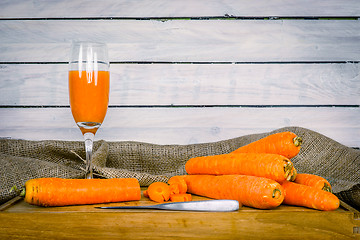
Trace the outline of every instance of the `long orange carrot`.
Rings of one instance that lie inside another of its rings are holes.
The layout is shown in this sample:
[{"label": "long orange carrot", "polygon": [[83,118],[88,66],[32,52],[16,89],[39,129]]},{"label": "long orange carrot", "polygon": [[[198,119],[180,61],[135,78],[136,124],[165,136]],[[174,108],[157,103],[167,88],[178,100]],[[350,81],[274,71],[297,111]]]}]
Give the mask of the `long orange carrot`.
[{"label": "long orange carrot", "polygon": [[269,209],[274,208],[281,204],[284,198],[283,190],[280,184],[273,180],[265,178],[242,175],[223,175],[219,176],[209,175],[183,175],[184,178],[187,184],[189,193],[216,199],[231,199],[239,201],[240,204],[251,207],[263,209]]},{"label": "long orange carrot", "polygon": [[191,158],[186,162],[185,167],[188,174],[202,174],[221,175],[232,174],[249,175],[269,178],[282,183],[286,179],[290,180],[295,172],[293,165],[290,160],[285,157],[276,154],[256,153],[232,153],[230,154],[226,154]]},{"label": "long orange carrot", "polygon": [[308,186],[292,182],[286,181],[281,185],[284,189],[285,193],[285,197],[283,203],[290,205],[302,206],[315,209],[327,211],[334,210],[338,208],[340,204],[339,199],[333,194],[329,192],[318,189]]},{"label": "long orange carrot", "polygon": [[294,182],[297,183],[309,186],[315,187],[315,188],[330,192],[332,191],[330,183],[324,178],[320,176],[312,174],[308,174],[302,173],[301,174],[297,174],[297,175]]},{"label": "long orange carrot", "polygon": [[291,132],[283,132],[279,133],[276,133],[268,136],[261,139],[239,148],[231,153],[245,153],[249,152],[260,153],[267,153],[278,154],[286,157],[290,159],[297,155],[300,150],[302,142],[302,138]]},{"label": "long orange carrot", "polygon": [[72,179],[50,178],[38,178],[29,180],[25,184],[25,191],[24,200],[30,204],[42,206],[59,206],[74,205],[91,204],[139,200],[141,197],[141,192],[138,180],[134,178],[93,179]]}]

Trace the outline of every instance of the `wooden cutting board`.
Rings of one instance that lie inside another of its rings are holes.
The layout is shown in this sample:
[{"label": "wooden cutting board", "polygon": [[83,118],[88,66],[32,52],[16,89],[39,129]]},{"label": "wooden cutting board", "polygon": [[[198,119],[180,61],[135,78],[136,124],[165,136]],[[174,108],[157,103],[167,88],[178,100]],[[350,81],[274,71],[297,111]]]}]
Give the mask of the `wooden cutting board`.
[{"label": "wooden cutting board", "polygon": [[[195,212],[152,210],[123,210],[97,209],[93,206],[115,205],[147,205],[156,204],[143,196],[140,201],[105,204],[58,207],[50,207],[46,208],[29,205],[22,200],[16,202],[8,206],[0,212],[0,239],[121,239],[176,239],[183,238],[190,239],[194,238],[199,239],[296,239],[360,239],[359,227],[360,223],[360,213],[345,204],[335,211],[325,212],[299,207],[282,205],[272,210],[262,210],[244,207],[234,212]],[[206,200],[206,198],[193,195],[193,200]]]}]

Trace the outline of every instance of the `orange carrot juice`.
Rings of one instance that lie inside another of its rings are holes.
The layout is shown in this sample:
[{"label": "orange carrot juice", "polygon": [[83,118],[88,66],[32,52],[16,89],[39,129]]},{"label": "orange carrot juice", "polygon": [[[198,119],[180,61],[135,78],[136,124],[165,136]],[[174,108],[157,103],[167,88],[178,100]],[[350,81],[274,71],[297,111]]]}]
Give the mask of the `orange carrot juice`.
[{"label": "orange carrot juice", "polygon": [[109,98],[109,93],[110,75],[108,71],[69,71],[69,94],[71,110],[76,123],[80,128],[83,134],[87,132],[91,132],[95,134],[98,128],[99,128],[105,117],[107,110]]}]

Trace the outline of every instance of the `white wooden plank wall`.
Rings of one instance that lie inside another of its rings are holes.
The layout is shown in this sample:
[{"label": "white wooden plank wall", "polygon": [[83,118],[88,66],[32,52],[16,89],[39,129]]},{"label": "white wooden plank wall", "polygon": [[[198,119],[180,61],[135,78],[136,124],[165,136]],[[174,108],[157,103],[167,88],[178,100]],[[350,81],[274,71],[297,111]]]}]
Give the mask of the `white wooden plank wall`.
[{"label": "white wooden plank wall", "polygon": [[358,0],[336,0],[320,1],[298,0],[248,1],[242,0],[182,1],[150,0],[129,1],[121,0],[92,1],[88,0],[74,1],[30,1],[2,0],[0,4],[0,138],[83,140],[72,117],[68,101],[67,71],[68,51],[72,40],[87,40],[102,41],[108,43],[111,63],[111,90],[109,111],[95,139],[142,141],[161,144],[185,144],[217,141],[254,133],[264,132],[287,126],[298,126],[313,129],[350,147],[360,147],[360,5]]}]

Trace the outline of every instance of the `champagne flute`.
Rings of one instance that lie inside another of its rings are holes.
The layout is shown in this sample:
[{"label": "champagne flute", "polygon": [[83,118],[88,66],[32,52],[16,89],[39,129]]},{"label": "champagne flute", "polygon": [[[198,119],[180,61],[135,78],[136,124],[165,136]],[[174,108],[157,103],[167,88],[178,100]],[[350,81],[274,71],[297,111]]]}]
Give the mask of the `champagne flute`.
[{"label": "champagne flute", "polygon": [[93,178],[92,165],[91,160],[92,156],[93,140],[98,129],[101,125],[105,117],[108,108],[110,79],[108,54],[106,44],[102,43],[88,42],[73,42],[72,44],[69,65],[69,95],[70,105],[73,117],[77,125],[80,129],[84,137],[86,156],[86,171],[85,178],[89,179]]}]

